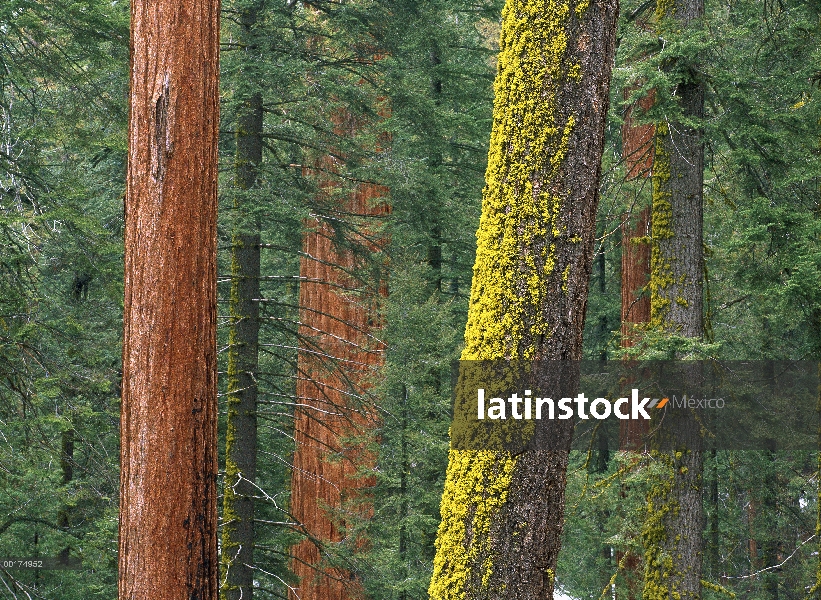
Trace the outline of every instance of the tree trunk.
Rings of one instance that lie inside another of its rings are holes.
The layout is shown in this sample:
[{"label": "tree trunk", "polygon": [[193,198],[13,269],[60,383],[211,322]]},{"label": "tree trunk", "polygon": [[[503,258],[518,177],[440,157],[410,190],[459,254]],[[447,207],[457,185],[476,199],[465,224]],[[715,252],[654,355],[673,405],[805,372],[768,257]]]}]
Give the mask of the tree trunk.
[{"label": "tree trunk", "polygon": [[[651,327],[688,338],[702,339],[703,335],[702,291],[703,287],[702,199],[704,151],[701,131],[688,123],[703,119],[704,88],[693,68],[689,78],[678,85],[676,91],[684,122],[662,122],[656,127],[653,175],[652,236],[650,289],[651,293]],[[642,534],[645,547],[645,576],[644,599],[659,600],[675,597],[687,600],[701,598],[703,508],[702,499],[703,446],[699,424],[689,410],[667,411],[665,422],[674,433],[673,452],[658,453],[658,459],[668,468],[668,474],[655,483],[648,496],[648,510]],[[662,30],[667,27],[682,29],[703,16],[703,0],[674,0],[657,6],[657,14]],[[695,366],[690,381],[696,381],[700,375]]]},{"label": "tree trunk", "polygon": [[[646,324],[650,319],[650,298],[645,292],[649,280],[650,264],[650,247],[647,241],[650,234],[650,207],[640,209],[631,228],[630,215],[625,215],[621,229],[622,235],[621,344],[625,348],[634,346],[638,334],[636,326]],[[654,125],[636,125],[633,120],[634,107],[630,106],[626,112],[622,132],[623,147],[622,154],[626,164],[627,180],[634,180],[649,177],[652,172]],[[652,93],[638,101],[638,105],[644,112],[652,107],[653,99]]]},{"label": "tree trunk", "polygon": [[[639,210],[632,227],[628,215],[624,215],[624,221],[621,227],[622,241],[621,286],[621,347],[626,348],[633,347],[638,340],[640,333],[639,327],[647,324],[650,320],[650,298],[646,291],[650,275],[650,246],[647,241],[650,235],[650,206]],[[634,106],[630,106],[626,112],[622,132],[623,148],[622,153],[626,164],[627,180],[633,180],[649,177],[652,171],[654,125],[635,125],[633,121]],[[620,451],[638,451],[649,429],[648,424],[642,420],[625,420],[620,423]],[[644,112],[652,107],[653,99],[652,93],[638,101],[638,105]]]},{"label": "tree trunk", "polygon": [[[508,0],[503,13],[499,68],[495,85],[494,117],[465,341],[462,360],[532,359],[543,360],[579,360],[592,260],[601,158],[618,8],[616,0],[598,0],[573,2]],[[430,594],[433,599],[547,599],[553,596],[556,562],[562,533],[566,471],[572,428],[570,421],[557,421],[552,429],[556,448],[524,452],[515,458],[506,452],[454,450],[450,451]]]},{"label": "tree trunk", "polygon": [[[61,485],[66,486],[73,480],[73,478],[75,431],[72,427],[63,431],[61,435],[61,443],[60,462],[62,474]],[[57,527],[67,531],[71,524],[71,506],[67,504],[63,504],[58,511],[57,516]],[[59,555],[60,559],[67,561],[70,555],[71,547],[67,546],[60,550]]]},{"label": "tree trunk", "polygon": [[[289,592],[292,599],[344,600],[360,597],[363,592],[354,572],[322,563],[334,557],[326,549],[344,540],[354,547],[366,542],[346,538],[344,513],[363,488],[374,485],[374,480],[360,472],[374,461],[364,448],[348,439],[372,430],[376,422],[365,397],[378,368],[382,364],[384,347],[374,334],[379,330],[378,297],[388,291],[382,282],[363,281],[353,276],[363,264],[352,251],[337,245],[333,219],[317,218],[305,234],[300,270],[300,349],[297,366],[297,408],[295,412],[295,449],[291,487],[291,513],[304,530],[306,538],[293,548],[292,568],[299,580],[298,588]],[[330,207],[326,201],[333,196],[334,181],[324,175],[321,183],[328,195],[319,203],[330,212],[339,211],[342,219],[353,220],[387,214],[387,206],[374,200],[387,194],[385,188],[372,184],[359,184],[340,206]],[[351,114],[334,116],[336,134],[353,136],[360,126]],[[334,173],[340,166],[330,156],[323,159],[319,173]],[[360,234],[370,235],[363,219],[357,226]],[[369,509],[367,503],[358,510],[357,519],[367,515]],[[372,291],[364,293],[356,289],[364,286]],[[364,249],[376,252],[377,246]]]},{"label": "tree trunk", "polygon": [[216,226],[217,185],[219,0],[135,0],[131,6],[131,95],[125,241],[125,278],[119,550],[119,597],[123,600],[212,600],[217,598],[216,424],[217,420],[216,353]]},{"label": "tree trunk", "polygon": [[[621,228],[622,240],[621,287],[621,347],[626,348],[633,347],[638,340],[641,332],[640,328],[650,321],[650,298],[646,292],[650,271],[650,247],[648,240],[650,233],[650,207],[644,207],[638,213],[632,226],[629,215],[625,215]],[[623,147],[622,152],[626,165],[627,180],[632,180],[648,178],[652,171],[654,125],[636,125],[632,119],[635,107],[631,105],[626,112],[622,132]],[[619,425],[619,450],[627,452],[642,452],[649,429],[647,420],[622,420]],[[622,565],[628,600],[637,600],[641,591],[641,557],[633,552],[626,553],[619,551],[616,556],[618,565]],[[654,96],[648,95],[636,103],[644,112],[652,106]],[[622,497],[627,496],[628,490],[623,486],[621,492]],[[626,97],[630,90],[625,90]]]},{"label": "tree trunk", "polygon": [[[232,236],[231,259],[231,292],[229,302],[230,325],[228,359],[228,381],[222,540],[220,592],[221,600],[249,600],[253,599],[254,531],[254,504],[257,450],[257,422],[256,418],[258,366],[260,277],[260,225],[257,217],[249,217],[247,208],[238,197],[233,203],[241,222]],[[261,93],[255,92],[242,99],[237,120],[235,176],[235,186],[241,192],[255,187],[259,165],[262,161],[263,105]],[[240,16],[240,51],[254,56],[253,29],[257,20],[257,8],[247,8]]]}]

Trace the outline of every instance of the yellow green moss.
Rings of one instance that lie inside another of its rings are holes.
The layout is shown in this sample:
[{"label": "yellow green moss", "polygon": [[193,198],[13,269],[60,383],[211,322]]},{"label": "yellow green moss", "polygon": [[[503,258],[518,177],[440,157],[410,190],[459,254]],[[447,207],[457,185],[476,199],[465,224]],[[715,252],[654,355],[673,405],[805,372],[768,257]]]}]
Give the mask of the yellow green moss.
[{"label": "yellow green moss", "polygon": [[673,16],[676,10],[676,0],[657,0],[655,13],[657,20],[661,20],[669,16]]},{"label": "yellow green moss", "polygon": [[[477,250],[462,360],[526,359],[535,356],[536,346],[526,341],[549,337],[550,324],[545,322],[542,309],[548,298],[547,280],[559,268],[566,292],[570,266],[557,266],[556,239],[569,234],[560,221],[564,191],[552,184],[565,166],[576,117],[559,114],[557,94],[561,82],[582,82],[582,66],[567,55],[571,20],[586,13],[590,0],[583,0],[573,5],[567,0],[508,0],[503,11],[493,118],[480,225],[477,234]],[[451,450],[441,506],[441,521],[436,542],[436,553],[429,593],[434,600],[468,599],[468,585],[490,585],[494,555],[489,532],[495,516],[506,502],[516,459],[503,452]]]},{"label": "yellow green moss", "polygon": [[665,453],[654,452],[653,456],[656,461],[656,468],[660,471],[647,496],[647,508],[641,534],[644,548],[644,577],[643,600],[668,600],[678,593],[669,589],[669,580],[674,574],[674,563],[671,555],[664,551],[668,534],[666,523],[668,515],[679,511],[675,501],[670,499],[675,481],[672,456]]},{"label": "yellow green moss", "polygon": [[711,590],[728,596],[731,598],[736,598],[736,594],[723,586],[703,579],[701,581],[701,586]]},{"label": "yellow green moss", "polygon": [[590,4],[589,0],[580,0],[577,5],[575,11],[577,16],[581,18],[586,12]]},{"label": "yellow green moss", "polygon": [[221,567],[220,594],[238,588],[227,583],[227,572],[230,565],[239,548],[239,544],[235,539],[236,524],[239,518],[235,508],[238,497],[234,489],[239,473],[238,466],[232,458],[234,445],[237,433],[234,421],[237,415],[236,405],[238,402],[235,396],[233,404],[229,396],[228,405],[228,412],[226,436],[226,460],[223,497],[223,527],[221,541],[222,548],[221,555]]},{"label": "yellow green moss", "polygon": [[[239,543],[235,540],[236,524],[239,518],[235,508],[238,496],[233,488],[240,473],[239,467],[233,457],[237,434],[236,421],[240,399],[236,392],[241,388],[239,362],[237,352],[236,330],[232,326],[229,331],[229,347],[227,377],[227,418],[225,442],[225,471],[223,497],[221,569],[220,588],[221,595],[238,587],[227,582],[227,571],[239,548]],[[235,250],[232,254],[232,282],[230,294],[229,309],[232,324],[243,317],[237,311],[240,299],[240,266],[237,259],[237,254]],[[242,242],[239,236],[233,236],[234,249],[241,247]]]},{"label": "yellow green moss", "polygon": [[672,194],[669,183],[670,177],[670,157],[665,146],[665,137],[670,133],[667,124],[663,123],[656,126],[652,184],[651,253],[650,276],[648,286],[650,290],[651,310],[650,328],[659,329],[665,326],[671,303],[666,293],[674,281],[671,259],[662,253],[659,242],[674,237],[672,205]]},{"label": "yellow green moss", "polygon": [[[582,80],[581,66],[567,57],[568,29],[572,15],[570,2],[508,0],[503,13],[498,71],[495,83],[494,115],[480,225],[477,234],[477,249],[463,359],[530,358],[535,348],[520,348],[523,338],[549,334],[549,327],[539,315],[547,294],[547,279],[556,267],[553,238],[566,234],[559,220],[563,192],[546,185],[563,168],[576,119],[573,115],[559,116],[556,93],[560,82],[569,80],[577,82]],[[583,2],[576,5],[577,12],[585,9]]]},{"label": "yellow green moss", "polygon": [[[680,506],[674,492],[683,485],[682,479],[688,472],[688,468],[681,462],[687,462],[691,450],[684,450],[673,453],[665,451],[652,451],[653,462],[652,485],[647,495],[647,507],[641,534],[644,550],[644,577],[643,600],[681,600],[683,596],[689,598],[694,597],[684,593],[680,589],[686,575],[677,565],[684,557],[682,545],[688,541],[687,536],[677,532],[672,524],[680,515]],[[727,592],[722,587],[702,581],[703,586],[718,591]]]},{"label": "yellow green moss", "polygon": [[[492,573],[492,552],[489,535],[493,517],[506,501],[512,473],[515,466],[515,459],[496,451],[479,451],[451,450],[441,505],[442,520],[437,535],[433,574],[429,590],[430,597],[438,600],[466,598],[466,588],[470,572],[475,569],[477,560],[481,560],[481,581],[486,587]],[[468,539],[468,528],[470,528],[470,543]]]}]

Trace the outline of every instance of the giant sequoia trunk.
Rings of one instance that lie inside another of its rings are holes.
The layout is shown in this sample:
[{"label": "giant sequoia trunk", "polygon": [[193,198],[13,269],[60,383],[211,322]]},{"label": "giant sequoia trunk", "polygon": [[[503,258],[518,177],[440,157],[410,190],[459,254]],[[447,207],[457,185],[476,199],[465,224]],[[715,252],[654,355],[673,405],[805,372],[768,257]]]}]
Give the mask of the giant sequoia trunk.
[{"label": "giant sequoia trunk", "polygon": [[119,599],[214,600],[217,596],[216,424],[217,420],[216,353],[216,221],[217,187],[219,0],[134,0],[131,5],[131,99],[125,235],[125,276],[119,551]]},{"label": "giant sequoia trunk", "polygon": [[[300,270],[300,347],[297,366],[297,408],[295,412],[295,448],[291,489],[291,513],[307,535],[293,550],[292,568],[300,583],[289,595],[295,599],[344,600],[361,596],[361,586],[350,570],[330,566],[334,555],[327,549],[344,540],[351,546],[361,545],[363,541],[346,538],[345,510],[355,510],[357,520],[370,511],[366,503],[354,509],[361,488],[374,485],[373,479],[360,473],[374,459],[353,438],[373,429],[375,417],[364,398],[383,359],[384,348],[375,335],[379,326],[377,310],[379,296],[387,291],[379,281],[363,281],[356,276],[363,265],[356,253],[339,245],[339,235],[351,226],[357,239],[348,241],[366,252],[379,250],[375,244],[365,241],[376,233],[365,224],[386,213],[387,207],[376,199],[385,196],[386,189],[373,184],[358,184],[339,205],[331,206],[335,183],[327,175],[321,184],[325,192],[319,203],[329,214],[318,215],[305,234]],[[359,126],[349,113],[334,117],[336,134],[353,136]],[[334,173],[340,168],[333,158],[326,157],[319,166],[318,173]],[[333,226],[338,220],[348,220],[337,232]]]},{"label": "giant sequoia trunk", "polygon": [[[648,240],[650,233],[650,206],[640,209],[632,224],[627,214],[621,227],[622,241],[621,298],[621,347],[626,348],[633,347],[640,338],[641,330],[650,320],[650,296],[646,293],[650,268],[650,247]],[[622,129],[623,153],[628,180],[647,179],[652,173],[654,125],[635,125],[634,118],[635,106],[630,106],[626,113]],[[620,421],[619,450],[627,452],[642,452],[649,429],[648,421],[631,419]],[[623,568],[628,600],[634,600],[641,595],[641,556],[631,552],[626,554],[620,551],[617,555],[617,564]],[[648,95],[636,103],[644,112],[652,106],[653,96]],[[626,496],[628,490],[623,486],[621,493]]]},{"label": "giant sequoia trunk", "polygon": [[[704,157],[702,133],[691,124],[703,119],[704,89],[693,65],[688,79],[678,84],[676,91],[682,113],[682,122],[661,123],[656,127],[653,181],[651,276],[651,327],[684,337],[699,339],[703,336],[702,292],[703,286],[702,198]],[[673,410],[666,413],[665,422],[673,436],[662,442],[673,447],[673,452],[662,451],[655,456],[665,465],[667,474],[656,482],[648,495],[648,511],[642,534],[645,547],[645,576],[644,599],[659,600],[673,597],[690,600],[701,596],[703,507],[702,498],[703,445],[698,421],[688,410]],[[662,32],[666,28],[683,29],[703,15],[703,0],[675,0],[658,5],[657,14]],[[689,380],[694,381],[700,376],[695,364]]]},{"label": "giant sequoia trunk", "polygon": [[[499,66],[495,86],[494,116],[465,341],[462,360],[530,359],[543,360],[580,360],[582,335],[593,250],[601,157],[618,9],[616,0],[508,0],[503,13]],[[450,451],[430,594],[435,599],[503,598],[528,600],[552,598],[563,522],[566,469],[572,429],[569,421],[557,422],[551,432],[554,437],[551,449],[529,450],[517,456],[489,450]]]},{"label": "giant sequoia trunk", "polygon": [[[648,242],[650,231],[650,207],[642,207],[635,216],[631,224],[630,215],[626,215],[621,228],[622,238],[621,305],[621,347],[633,347],[640,334],[640,327],[650,321],[650,298],[646,291],[649,278],[650,262],[650,246]],[[626,112],[622,129],[622,153],[628,180],[644,180],[651,175],[653,162],[653,143],[655,128],[652,124],[639,125],[634,122],[634,113],[637,106],[629,106]],[[636,105],[643,111],[649,110],[653,102],[653,93],[637,101]],[[622,425],[632,424],[632,419]]]},{"label": "giant sequoia trunk", "polygon": [[[249,600],[253,599],[254,529],[254,504],[257,449],[257,422],[256,417],[258,366],[260,276],[260,224],[240,199],[235,199],[234,206],[239,217],[239,224],[232,237],[231,258],[231,291],[229,301],[230,326],[228,358],[228,380],[222,539],[220,592],[222,600]],[[253,92],[240,98],[236,139],[235,186],[240,193],[254,187],[262,157],[263,104],[261,93]],[[257,20],[257,7],[244,9],[240,16],[240,49],[249,59],[254,53],[253,29]]]}]

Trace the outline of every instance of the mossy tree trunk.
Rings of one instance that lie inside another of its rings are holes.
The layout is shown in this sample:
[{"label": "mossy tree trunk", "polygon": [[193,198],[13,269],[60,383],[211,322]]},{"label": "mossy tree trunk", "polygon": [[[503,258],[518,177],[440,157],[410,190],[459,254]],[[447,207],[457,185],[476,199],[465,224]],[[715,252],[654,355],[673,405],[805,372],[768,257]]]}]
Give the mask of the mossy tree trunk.
[{"label": "mossy tree trunk", "polygon": [[[704,335],[703,303],[703,263],[702,214],[704,149],[701,130],[695,125],[704,117],[704,88],[695,65],[691,65],[675,90],[680,109],[681,118],[660,123],[656,126],[653,171],[652,239],[650,288],[651,294],[651,328],[699,341]],[[642,535],[645,548],[645,580],[643,596],[645,600],[696,599],[701,597],[701,585],[704,514],[702,501],[703,447],[699,424],[688,410],[669,410],[664,418],[673,437],[664,441],[674,450],[655,453],[666,474],[660,477],[649,493],[647,513]],[[680,31],[694,24],[704,14],[703,0],[668,0],[658,2],[656,14],[662,35],[665,29]],[[695,365],[690,380],[696,380],[699,376]]]},{"label": "mossy tree trunk", "polygon": [[[248,209],[248,199],[240,196],[255,186],[263,149],[263,106],[261,92],[252,90],[240,98],[236,138],[235,186],[238,193],[234,203],[238,219],[237,228],[232,237],[231,257],[230,330],[229,335],[227,409],[221,562],[220,596],[222,600],[249,600],[253,597],[254,531],[254,505],[257,450],[257,401],[260,277],[260,221]],[[245,7],[239,18],[240,31],[239,50],[252,58],[255,53],[254,32],[259,6]],[[254,82],[245,82],[245,86],[253,86]]]},{"label": "mossy tree trunk", "polygon": [[217,487],[216,235],[219,98],[219,0],[134,0],[131,4],[131,72],[128,170],[125,215],[125,272],[119,544],[119,599],[216,600],[217,596]]},{"label": "mossy tree trunk", "polygon": [[[503,11],[499,64],[495,87],[494,116],[465,341],[462,360],[528,359],[543,360],[580,360],[582,333],[592,261],[599,179],[618,7],[616,0],[508,0]],[[551,430],[553,448],[528,451],[518,456],[486,450],[450,451],[430,594],[433,599],[547,599],[553,596],[556,562],[562,534],[567,461],[573,425],[563,421]]]}]

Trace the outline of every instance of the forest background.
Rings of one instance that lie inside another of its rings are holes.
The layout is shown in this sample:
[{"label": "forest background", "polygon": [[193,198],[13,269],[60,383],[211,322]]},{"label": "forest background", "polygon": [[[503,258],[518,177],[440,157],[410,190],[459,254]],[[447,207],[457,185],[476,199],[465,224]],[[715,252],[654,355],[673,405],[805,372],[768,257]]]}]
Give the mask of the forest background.
[{"label": "forest background", "polygon": [[[233,500],[253,497],[251,587],[258,598],[292,597],[300,585],[294,571],[347,595],[402,600],[427,597],[447,461],[452,361],[458,359],[464,330],[491,122],[501,2],[455,0],[347,1],[227,0],[222,7],[219,264],[220,454],[223,549],[232,547]],[[0,598],[113,598],[117,583],[118,441],[123,297],[123,213],[128,105],[128,4],[116,0],[5,0],[0,12],[0,556],[79,556],[82,571],[0,571]],[[703,20],[661,35],[654,26],[656,2],[622,1],[602,176],[594,261],[584,336],[584,358],[613,359],[622,356],[622,257],[626,232],[652,200],[651,169],[636,171],[622,149],[627,108],[652,95],[630,118],[634,126],[669,121],[677,112],[676,87],[693,77],[705,85],[704,139],[704,341],[683,351],[680,337],[646,332],[639,351],[656,358],[678,353],[734,359],[821,359],[821,100],[821,7],[811,0],[707,0]],[[817,593],[818,456],[720,450],[704,461],[704,595],[797,600]],[[563,546],[557,570],[558,587],[573,599],[629,596],[638,576],[624,556],[641,555],[644,505],[654,472],[652,461],[606,451],[604,445],[571,456]],[[304,474],[309,461],[294,444],[318,434],[298,419],[321,424],[336,412],[355,426],[322,441],[333,492],[326,503]],[[255,462],[254,486],[232,485],[231,444]],[[232,358],[243,317],[255,309],[257,351]],[[253,423],[232,422],[231,406],[255,392]],[[340,407],[334,391],[313,406],[311,393],[329,387],[352,399]],[[254,374],[248,383],[232,377],[231,361]],[[224,598],[236,593],[235,584],[222,577]],[[305,416],[308,405],[329,416]]]}]

